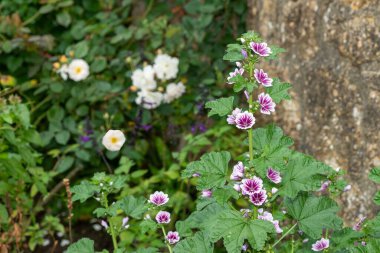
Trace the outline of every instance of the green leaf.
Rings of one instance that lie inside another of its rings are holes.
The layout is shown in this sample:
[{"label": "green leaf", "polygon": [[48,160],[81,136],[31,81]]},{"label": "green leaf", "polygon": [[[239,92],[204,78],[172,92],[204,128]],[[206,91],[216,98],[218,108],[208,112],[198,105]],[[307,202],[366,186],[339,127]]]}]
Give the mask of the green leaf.
[{"label": "green leaf", "polygon": [[239,195],[238,193],[232,186],[228,185],[221,188],[219,188],[213,191],[212,197],[221,205],[228,205],[228,201],[231,197],[235,199],[238,199]]},{"label": "green leaf", "polygon": [[39,9],[38,13],[39,12],[41,14],[46,14],[54,10],[54,6],[50,4],[48,4],[43,6]]},{"label": "green leaf", "polygon": [[197,208],[198,210],[193,212],[184,222],[186,223],[181,226],[193,229],[199,229],[209,233],[212,231],[214,226],[217,221],[216,217],[221,213],[228,210],[217,203],[216,204],[214,200],[209,201],[205,206],[201,205],[198,204]]},{"label": "green leaf", "polygon": [[344,230],[334,231],[331,237],[332,243],[334,244],[334,248],[335,250],[348,248],[354,245],[355,241],[358,241],[361,237],[365,236],[363,232],[359,232],[354,230],[350,227],[351,228],[345,228],[343,229]]},{"label": "green leaf", "polygon": [[189,237],[185,239],[180,240],[180,242],[173,248],[174,252],[175,253],[192,253],[196,252],[201,253],[212,253],[213,251],[213,245],[209,238],[207,234],[200,231],[200,232],[195,233],[194,236]]},{"label": "green leaf", "polygon": [[59,162],[57,166],[57,171],[58,173],[62,173],[68,170],[69,169],[70,169],[74,162],[74,158],[70,156],[66,156],[62,158]]},{"label": "green leaf", "polygon": [[253,147],[255,151],[256,155],[253,162],[255,168],[260,175],[260,176],[265,177],[267,168],[269,167],[278,168],[284,167],[284,163],[287,158],[292,154],[289,148],[293,144],[293,140],[289,137],[285,136],[280,128],[272,124],[264,128],[258,128],[253,131]]},{"label": "green leaf", "polygon": [[376,183],[380,184],[380,167],[376,167],[374,168],[370,171],[369,178],[371,180]]},{"label": "green leaf", "polygon": [[217,220],[210,236],[213,242],[215,242],[223,238],[225,247],[229,253],[241,253],[241,247],[246,239],[254,249],[259,251],[262,250],[268,237],[268,233],[274,232],[274,228],[273,224],[267,221],[257,219],[253,220],[244,218],[240,212],[236,211],[229,210],[220,214],[216,219]]},{"label": "green leaf", "polygon": [[142,234],[144,234],[148,231],[153,231],[157,229],[158,227],[157,223],[151,219],[146,219],[144,220],[139,224],[141,231]]},{"label": "green leaf", "polygon": [[8,216],[8,211],[7,211],[5,206],[2,204],[0,204],[0,223],[3,224],[7,224],[8,222],[9,214]]},{"label": "green leaf", "polygon": [[225,98],[220,98],[216,100],[207,102],[205,105],[205,108],[211,109],[208,114],[209,117],[213,115],[225,116],[231,112],[233,108],[233,104],[234,98],[232,95],[231,97]]},{"label": "green leaf", "polygon": [[71,189],[73,196],[72,200],[75,201],[79,200],[82,203],[95,194],[99,190],[97,186],[92,184],[88,181],[85,180],[81,182],[81,184],[74,186]]},{"label": "green leaf", "polygon": [[223,60],[228,60],[226,61],[234,62],[239,61],[244,59],[244,58],[241,52],[242,46],[239,44],[231,44],[227,45],[226,53],[223,57]]},{"label": "green leaf", "polygon": [[59,132],[55,137],[55,138],[57,142],[58,143],[63,145],[67,144],[68,141],[70,137],[70,132],[65,130],[63,130]]},{"label": "green leaf", "polygon": [[74,54],[76,58],[82,58],[86,56],[89,50],[88,42],[86,41],[81,41],[74,46],[73,51],[74,49]]},{"label": "green leaf", "polygon": [[91,240],[87,238],[83,238],[69,246],[66,252],[67,253],[95,253],[94,246],[94,241]]},{"label": "green leaf", "polygon": [[378,191],[375,195],[373,199],[373,200],[376,205],[380,205],[380,191]]},{"label": "green leaf", "polygon": [[282,170],[284,175],[282,182],[282,186],[279,191],[279,195],[286,196],[293,198],[297,196],[300,191],[312,191],[317,190],[320,186],[322,180],[324,180],[323,174],[331,168],[323,163],[317,161],[310,157],[300,153],[295,153],[290,159],[286,167]]},{"label": "green leaf", "polygon": [[283,48],[278,47],[273,45],[270,46],[272,52],[269,56],[265,57],[265,60],[270,61],[268,60],[273,60],[277,59],[279,54],[287,51]]},{"label": "green leaf", "polygon": [[148,247],[150,248],[146,248],[142,249],[141,248],[136,251],[133,252],[135,253],[157,253],[160,251],[156,248]]},{"label": "green leaf", "polygon": [[142,218],[142,216],[147,210],[147,206],[145,205],[146,201],[147,200],[143,197],[140,197],[136,198],[133,196],[128,196],[124,198],[123,197],[121,208],[125,213],[125,214],[134,218],[138,219]]},{"label": "green leaf", "polygon": [[288,90],[293,86],[291,84],[287,83],[282,83],[278,78],[274,78],[271,87],[266,87],[265,89],[266,91],[275,102],[278,103],[282,101],[283,100],[290,100],[291,98],[292,97],[288,94]]},{"label": "green leaf", "polygon": [[322,230],[326,228],[336,229],[340,229],[342,222],[340,218],[336,214],[339,210],[339,208],[335,201],[327,197],[323,197],[309,196],[307,194],[303,194],[292,200],[293,199],[288,198],[285,199],[285,205],[288,211],[288,214],[297,220],[299,228],[312,238],[319,238],[322,234]]},{"label": "green leaf", "polygon": [[91,71],[95,73],[98,73],[102,71],[106,68],[107,64],[107,62],[105,57],[99,57],[94,60],[94,61],[91,65]]},{"label": "green leaf", "polygon": [[193,173],[198,173],[202,176],[197,179],[198,181],[197,188],[202,190],[205,189],[212,189],[216,187],[223,187],[226,181],[228,169],[228,164],[231,157],[229,152],[223,151],[221,152],[213,152],[206,154],[201,157],[200,161],[196,161],[189,164],[183,172],[182,175],[183,178],[187,178],[192,177]]},{"label": "green leaf", "polygon": [[67,27],[69,26],[71,22],[71,18],[70,14],[66,11],[64,11],[57,14],[56,19],[58,23],[59,24],[63,26],[63,27]]}]

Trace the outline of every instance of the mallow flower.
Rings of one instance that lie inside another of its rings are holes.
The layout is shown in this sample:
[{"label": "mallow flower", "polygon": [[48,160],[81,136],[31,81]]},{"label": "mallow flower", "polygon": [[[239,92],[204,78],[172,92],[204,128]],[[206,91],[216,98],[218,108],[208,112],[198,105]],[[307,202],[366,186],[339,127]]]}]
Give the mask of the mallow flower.
[{"label": "mallow flower", "polygon": [[160,206],[166,204],[169,200],[168,194],[163,193],[165,192],[159,191],[157,191],[150,195],[149,202],[157,206]]},{"label": "mallow flower", "polygon": [[106,148],[107,149],[111,151],[119,151],[122,147],[125,142],[126,139],[123,133],[119,130],[110,130],[103,136],[102,141],[102,143]]},{"label": "mallow flower", "polygon": [[265,203],[265,202],[267,198],[266,190],[263,189],[258,192],[255,192],[249,196],[249,198],[250,202],[257,206],[260,206]]},{"label": "mallow flower", "polygon": [[240,180],[244,177],[244,170],[245,170],[244,166],[242,162],[238,162],[233,168],[233,171],[230,177],[231,180],[239,181]]},{"label": "mallow flower", "polygon": [[176,78],[178,71],[178,66],[179,62],[178,58],[172,57],[166,54],[160,54],[155,58],[153,67],[155,72],[158,79],[163,80],[167,80],[171,79]]},{"label": "mallow flower", "polygon": [[239,112],[236,116],[235,123],[236,123],[236,127],[240,129],[248,129],[252,127],[255,123],[255,118],[251,112],[245,111],[240,113]]},{"label": "mallow flower", "polygon": [[70,63],[68,67],[68,74],[70,78],[71,79],[77,82],[86,79],[89,75],[89,66],[87,62],[82,59],[73,59]]},{"label": "mallow flower", "polygon": [[129,217],[124,217],[126,218],[123,218],[122,222],[122,226],[124,229],[128,229],[129,227],[128,223],[129,219]]},{"label": "mallow flower", "polygon": [[169,244],[173,244],[177,243],[180,239],[180,237],[178,233],[178,232],[169,231],[167,234],[166,239],[169,243]]},{"label": "mallow flower", "polygon": [[170,223],[170,213],[166,211],[159,211],[156,216],[156,219],[157,223],[162,224],[166,224]]},{"label": "mallow flower", "polygon": [[212,191],[208,189],[204,190],[202,190],[202,197],[206,198],[210,198],[212,195]]},{"label": "mallow flower", "polygon": [[317,241],[313,244],[312,245],[312,250],[317,252],[318,251],[323,251],[323,250],[328,248],[329,246],[329,239],[321,238],[321,239]]},{"label": "mallow flower", "polygon": [[179,84],[171,83],[167,85],[165,94],[163,95],[163,99],[165,103],[170,103],[174,100],[180,97],[185,93],[186,89],[182,82],[177,83]]},{"label": "mallow flower", "polygon": [[263,186],[263,182],[261,178],[255,176],[251,179],[244,179],[240,182],[242,183],[240,186],[243,195],[251,195],[262,190]]},{"label": "mallow flower", "polygon": [[281,175],[280,177],[280,172],[277,171],[272,168],[268,168],[267,172],[267,176],[269,180],[270,180],[274,183],[277,184],[281,182],[282,180]]},{"label": "mallow flower", "polygon": [[261,43],[251,42],[250,45],[250,47],[255,54],[265,57],[265,56],[269,56],[272,52],[270,48],[267,45],[267,43]]},{"label": "mallow flower", "polygon": [[232,78],[237,76],[238,75],[243,75],[244,71],[244,69],[242,68],[237,68],[233,71],[235,72],[230,72],[229,75],[229,77],[227,77],[227,80],[229,84],[233,84],[235,82],[229,80],[232,79]]},{"label": "mallow flower", "polygon": [[236,116],[243,111],[239,108],[235,108],[232,112],[232,114],[227,116],[227,123],[233,125],[237,124],[236,123]]},{"label": "mallow flower", "polygon": [[275,111],[275,107],[276,105],[273,101],[269,94],[261,93],[258,97],[258,101],[260,105],[261,109],[260,110],[261,113],[270,115],[271,113]]},{"label": "mallow flower", "polygon": [[158,107],[161,103],[163,99],[163,94],[160,92],[155,92],[147,90],[142,90],[138,92],[136,100],[135,99],[136,104],[140,105],[146,109],[153,109]]},{"label": "mallow flower", "polygon": [[268,87],[272,86],[273,79],[269,78],[267,73],[266,73],[261,69],[255,69],[254,72],[254,76],[257,82],[263,85],[263,86]]}]

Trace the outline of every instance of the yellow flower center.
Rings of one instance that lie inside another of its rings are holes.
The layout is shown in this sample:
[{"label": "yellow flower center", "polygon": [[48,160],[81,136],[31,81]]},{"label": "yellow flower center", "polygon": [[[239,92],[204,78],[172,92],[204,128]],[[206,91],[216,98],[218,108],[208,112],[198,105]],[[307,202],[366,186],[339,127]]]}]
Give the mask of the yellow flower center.
[{"label": "yellow flower center", "polygon": [[111,137],[111,142],[112,144],[116,144],[118,142],[118,138],[115,137]]},{"label": "yellow flower center", "polygon": [[76,74],[80,74],[82,70],[82,68],[80,67],[76,67],[75,70],[74,70]]}]

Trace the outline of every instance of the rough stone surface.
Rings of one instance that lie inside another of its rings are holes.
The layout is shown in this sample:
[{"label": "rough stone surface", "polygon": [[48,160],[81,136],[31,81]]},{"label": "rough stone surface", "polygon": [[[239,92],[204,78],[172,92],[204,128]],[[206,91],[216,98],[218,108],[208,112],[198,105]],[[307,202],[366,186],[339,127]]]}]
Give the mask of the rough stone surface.
[{"label": "rough stone surface", "polygon": [[267,72],[293,84],[292,101],[280,105],[275,117],[278,124],[282,126],[287,134],[296,140],[296,149],[310,154],[332,166],[347,170],[347,178],[352,185],[352,190],[344,194],[340,200],[344,208],[342,213],[349,226],[361,215],[372,217],[378,211],[371,201],[378,187],[368,180],[368,171],[375,166],[380,166],[380,4],[380,0],[282,0],[249,0],[250,16],[248,20],[249,28],[260,33],[265,40],[287,49],[287,53],[283,54],[280,60],[263,66]]}]

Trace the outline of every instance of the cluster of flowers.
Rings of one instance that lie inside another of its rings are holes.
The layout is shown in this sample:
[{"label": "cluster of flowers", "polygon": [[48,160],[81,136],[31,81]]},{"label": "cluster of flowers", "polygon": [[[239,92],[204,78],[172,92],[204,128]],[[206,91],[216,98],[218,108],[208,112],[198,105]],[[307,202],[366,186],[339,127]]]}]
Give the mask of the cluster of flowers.
[{"label": "cluster of flowers", "polygon": [[[158,207],[161,206],[165,205],[169,200],[169,199],[168,195],[160,191],[157,191],[150,195],[149,202],[150,203]],[[171,216],[169,212],[160,210],[156,215],[155,219],[157,223],[162,225],[170,223],[171,220],[170,217]],[[170,244],[174,244],[178,242],[180,239],[178,232],[174,231],[169,231],[165,236],[166,241]]]},{"label": "cluster of flowers", "polygon": [[[85,60],[81,59],[69,59],[64,55],[62,55],[59,59],[59,61],[54,63],[53,62],[53,67],[56,72],[61,76],[63,80],[67,80],[69,78],[74,81],[77,82],[84,80],[89,76],[90,72],[89,66],[87,62]],[[73,52],[70,52],[70,55],[73,55]]]},{"label": "cluster of flowers", "polygon": [[[177,83],[173,82],[167,84],[165,92],[163,93],[165,87],[159,86],[158,88],[157,81],[163,86],[166,81],[177,78],[179,59],[165,54],[160,54],[155,58],[153,66],[149,64],[142,69],[136,69],[132,74],[133,87],[138,90],[137,97],[135,101],[138,104],[147,109],[153,109],[158,107],[162,103],[169,103],[182,96],[186,89],[182,82]],[[159,79],[156,81],[155,78]]]},{"label": "cluster of flowers", "polygon": [[[237,128],[242,129],[250,129],[255,123],[255,118],[252,112],[246,111],[242,111],[239,107],[233,110],[232,115],[228,115],[227,122],[232,125],[236,125]],[[260,106],[260,113],[268,115],[275,111],[275,103],[269,94],[263,92],[258,95],[258,99],[256,103]],[[254,76],[257,83],[265,87],[271,87],[272,85],[273,79],[269,78],[267,73],[265,73],[263,69],[254,69]],[[259,43],[251,42],[250,47],[254,54],[264,57],[270,55],[271,50],[266,43]],[[241,76],[245,73],[242,63],[238,62],[236,64],[238,68],[235,69],[234,72],[229,73],[227,80],[229,84],[234,84],[233,78],[239,75]],[[245,58],[247,57],[247,52],[242,49],[242,53]],[[244,93],[249,101],[249,96],[247,92]]]}]

